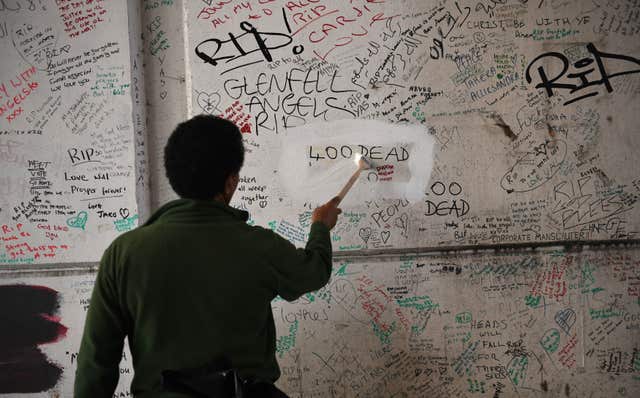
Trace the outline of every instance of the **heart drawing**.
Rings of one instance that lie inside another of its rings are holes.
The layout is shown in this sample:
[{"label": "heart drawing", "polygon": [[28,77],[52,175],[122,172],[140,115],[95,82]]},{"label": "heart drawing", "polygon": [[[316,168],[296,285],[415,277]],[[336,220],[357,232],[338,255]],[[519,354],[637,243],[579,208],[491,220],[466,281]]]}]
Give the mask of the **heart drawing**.
[{"label": "heart drawing", "polygon": [[66,222],[69,227],[84,229],[88,218],[88,216],[87,212],[83,211],[81,211],[75,216],[67,219]]},{"label": "heart drawing", "polygon": [[365,227],[367,228],[361,228],[359,231],[359,235],[363,240],[366,244],[367,243],[372,233],[372,229],[369,227]]},{"label": "heart drawing", "polygon": [[124,219],[126,219],[128,218],[130,214],[128,209],[126,208],[120,208],[119,211],[120,216]]},{"label": "heart drawing", "polygon": [[380,234],[382,241],[386,244],[390,237],[390,232],[388,231],[382,231]]},{"label": "heart drawing", "polygon": [[221,96],[216,92],[211,94],[204,92],[199,92],[196,99],[197,103],[203,111],[209,114],[215,113],[220,113],[218,106],[220,104]]},{"label": "heart drawing", "polygon": [[247,123],[243,125],[241,129],[240,128],[241,133],[246,134],[250,134],[251,132],[251,125],[248,123]]}]

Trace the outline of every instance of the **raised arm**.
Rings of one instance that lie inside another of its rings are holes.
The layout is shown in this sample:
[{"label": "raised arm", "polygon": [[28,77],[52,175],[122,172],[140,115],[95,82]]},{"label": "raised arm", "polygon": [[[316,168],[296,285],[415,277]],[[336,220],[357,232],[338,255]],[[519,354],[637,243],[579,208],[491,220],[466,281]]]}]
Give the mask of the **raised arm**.
[{"label": "raised arm", "polygon": [[312,222],[309,238],[304,249],[298,249],[287,240],[274,234],[272,249],[269,253],[269,259],[277,281],[277,293],[286,300],[292,301],[304,294],[321,288],[329,281],[332,267],[332,252],[330,236],[330,231],[336,224],[338,215],[341,211],[337,206],[339,199],[335,198],[313,211]]}]

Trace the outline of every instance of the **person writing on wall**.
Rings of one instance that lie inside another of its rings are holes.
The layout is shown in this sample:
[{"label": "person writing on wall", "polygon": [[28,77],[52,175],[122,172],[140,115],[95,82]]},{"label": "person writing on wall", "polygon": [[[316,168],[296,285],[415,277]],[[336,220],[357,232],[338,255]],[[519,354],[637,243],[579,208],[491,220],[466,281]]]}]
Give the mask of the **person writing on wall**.
[{"label": "person writing on wall", "polygon": [[124,337],[128,337],[134,371],[131,393],[137,397],[171,397],[204,396],[213,391],[243,388],[246,396],[287,397],[272,384],[281,376],[276,357],[276,331],[270,303],[278,295],[289,301],[325,286],[331,276],[332,252],[329,232],[335,225],[340,211],[336,198],[314,210],[308,241],[304,249],[299,249],[270,230],[246,224],[248,213],[228,206],[239,183],[239,173],[244,161],[244,148],[240,131],[232,122],[213,116],[200,115],[178,125],[168,140],[164,155],[166,174],[172,187],[180,197],[159,208],[143,226],[119,236],[107,249],[102,257],[87,316],[78,358],[75,385],[75,397],[112,397],[117,384]]}]

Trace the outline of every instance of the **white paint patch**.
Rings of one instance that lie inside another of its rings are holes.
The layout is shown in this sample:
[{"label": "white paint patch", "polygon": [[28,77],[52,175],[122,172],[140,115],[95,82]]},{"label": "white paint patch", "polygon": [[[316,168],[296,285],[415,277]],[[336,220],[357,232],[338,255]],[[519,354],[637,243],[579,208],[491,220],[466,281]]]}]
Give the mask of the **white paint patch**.
[{"label": "white paint patch", "polygon": [[319,204],[329,200],[337,194],[357,168],[354,159],[359,153],[369,158],[376,165],[375,169],[362,171],[359,179],[340,205],[345,207],[363,204],[365,200],[386,199],[406,199],[412,202],[416,202],[422,199],[429,181],[433,164],[434,140],[423,125],[402,125],[364,119],[349,119],[337,121],[310,124],[289,129],[282,136],[279,167],[280,179],[290,198],[297,202]]}]

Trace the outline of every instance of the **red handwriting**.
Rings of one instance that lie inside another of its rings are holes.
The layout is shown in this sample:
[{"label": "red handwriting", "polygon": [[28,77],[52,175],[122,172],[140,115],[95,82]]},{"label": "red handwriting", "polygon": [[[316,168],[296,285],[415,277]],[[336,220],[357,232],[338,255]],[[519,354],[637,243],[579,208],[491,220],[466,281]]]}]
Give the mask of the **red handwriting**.
[{"label": "red handwriting", "polygon": [[561,364],[568,368],[573,368],[576,364],[576,357],[575,348],[577,344],[577,335],[574,334],[558,353],[559,360]]},{"label": "red handwriting", "polygon": [[41,229],[49,231],[62,231],[66,232],[70,229],[65,225],[61,225],[41,224],[37,224],[36,227],[37,229]]},{"label": "red handwriting", "polygon": [[8,122],[12,122],[25,111],[21,105],[34,90],[38,88],[38,82],[33,81],[33,77],[36,73],[36,67],[31,67],[18,74],[7,82],[0,82],[0,117],[5,117]]},{"label": "red handwriting", "polygon": [[51,240],[57,240],[60,236],[57,232],[68,232],[70,228],[65,225],[61,225],[41,224],[40,223],[36,225],[36,229],[44,230],[45,237]]},{"label": "red handwriting", "polygon": [[[377,22],[383,22],[395,16],[387,16],[382,12],[377,12],[368,6],[372,4],[384,3],[386,0],[350,0],[351,8],[345,11],[329,8],[318,0],[290,1],[284,6],[292,13],[292,21],[294,25],[293,36],[307,29],[307,38],[311,44],[328,43],[332,46],[322,54],[314,50],[314,54],[322,60],[326,60],[329,54],[338,48],[349,45],[357,39],[369,35],[369,29]],[[322,20],[321,24],[316,22]]]},{"label": "red handwriting", "polygon": [[23,224],[19,223],[14,226],[14,227],[4,224],[1,227],[1,233],[0,240],[5,242],[8,241],[15,241],[19,239],[19,237],[27,237],[32,236],[28,232],[22,231]]},{"label": "red handwriting", "polygon": [[400,308],[396,308],[395,311],[395,312],[404,328],[406,329],[404,330],[410,330],[410,325],[409,321],[405,315]]},{"label": "red handwriting", "polygon": [[219,117],[226,119],[232,122],[238,126],[243,134],[251,134],[251,125],[248,121],[251,117],[251,115],[244,112],[244,106],[238,101],[234,101],[231,106],[227,107],[222,115],[219,115]]},{"label": "red handwriting", "polygon": [[552,262],[551,269],[545,270],[538,274],[529,294],[533,297],[543,295],[558,300],[566,295],[567,289],[566,282],[564,279],[564,274],[567,267],[572,261],[572,257],[567,257],[562,263]]},{"label": "red handwriting", "polygon": [[208,6],[201,9],[197,16],[197,19],[209,21],[213,30],[225,23],[233,18],[233,16],[244,15],[250,20],[259,19],[265,16],[271,16],[273,12],[267,5],[274,2],[276,0],[261,0],[239,1],[234,4],[234,0],[226,0],[222,1],[214,1]]},{"label": "red handwriting", "polygon": [[233,0],[228,0],[222,1],[213,2],[207,7],[203,7],[197,16],[197,19],[203,19],[207,20],[218,14],[223,10],[224,6],[233,2]]},{"label": "red handwriting", "polygon": [[31,256],[35,260],[42,258],[40,257],[50,258],[55,257],[59,250],[68,250],[70,247],[64,244],[60,245],[45,245],[33,246],[26,242],[23,242],[12,245],[8,244],[4,246],[11,259],[24,258]]},{"label": "red handwriting", "polygon": [[379,325],[380,329],[387,332],[391,326],[380,320],[386,308],[386,304],[390,302],[391,298],[384,290],[381,286],[374,286],[372,280],[366,276],[363,275],[357,279],[359,285],[357,289],[360,294],[361,306],[367,315],[371,317],[375,324]]},{"label": "red handwriting", "polygon": [[[32,262],[41,258],[53,258],[61,251],[71,248],[65,244],[37,244],[32,241],[36,238],[30,233],[24,230],[24,226],[21,222],[16,224],[4,224],[0,226],[0,240],[3,244],[6,252],[0,256],[0,264],[5,263],[25,263]],[[38,224],[38,229],[45,229],[45,238],[52,240],[58,238],[57,234],[48,230],[63,231],[69,228],[62,226],[43,224]]]},{"label": "red handwriting", "polygon": [[102,4],[104,0],[56,0],[61,19],[64,23],[64,31],[72,38],[76,37],[82,34],[86,33],[95,29],[97,25],[105,21],[104,16],[108,10],[103,8]]},{"label": "red handwriting", "polygon": [[378,166],[377,165],[376,170],[378,177],[378,181],[391,181],[393,177],[394,171],[394,165],[388,164],[384,165]]}]

